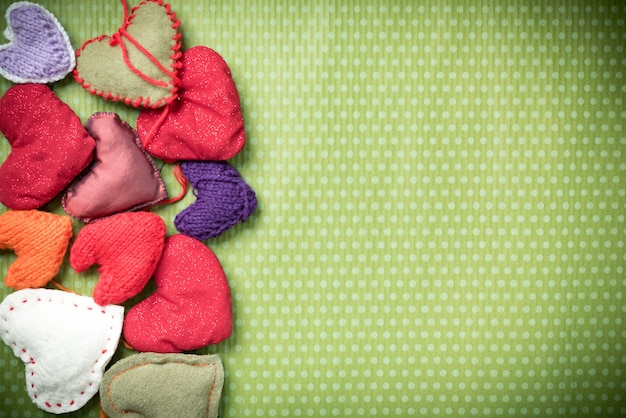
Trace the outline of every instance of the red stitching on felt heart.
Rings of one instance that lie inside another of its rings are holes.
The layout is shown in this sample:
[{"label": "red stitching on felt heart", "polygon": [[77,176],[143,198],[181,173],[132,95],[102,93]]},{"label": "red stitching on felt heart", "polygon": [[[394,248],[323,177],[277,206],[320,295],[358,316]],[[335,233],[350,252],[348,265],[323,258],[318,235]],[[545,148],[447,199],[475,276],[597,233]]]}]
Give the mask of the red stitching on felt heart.
[{"label": "red stitching on felt heart", "polygon": [[171,72],[164,67],[148,51],[125,30],[134,20],[136,10],[146,3],[154,3],[164,7],[167,15],[172,23],[172,28],[178,30],[180,23],[169,4],[164,4],[162,0],[144,0],[138,5],[132,8],[129,15],[126,0],[121,0],[124,11],[123,25],[112,36],[104,35],[86,41],[76,52],[76,56],[80,57],[82,52],[89,44],[102,41],[103,39],[110,38],[109,45],[114,46],[120,46],[124,61],[129,70],[149,83],[163,87],[167,87],[167,83],[152,79],[138,69],[130,62],[123,39],[126,38],[160,70],[172,78],[173,83],[169,97],[151,103],[149,97],[130,98],[108,91],[99,90],[88,83],[80,76],[78,68],[73,69],[73,77],[85,89],[91,94],[112,101],[120,101],[127,105],[135,107],[147,107],[156,108],[170,103],[176,99],[179,82],[177,73],[182,64],[179,60],[182,56],[181,47],[181,33],[177,31],[172,38],[176,44],[170,49],[173,51],[170,57],[172,61]]},{"label": "red stitching on felt heart", "polygon": [[[29,356],[30,361],[28,362],[34,366],[36,363],[35,359],[31,356]],[[44,403],[48,408],[52,408],[53,405],[50,402],[46,401]],[[24,346],[21,350],[22,353],[27,353],[28,349]],[[57,402],[55,406],[59,408],[63,407],[62,403]],[[28,303],[31,300],[25,299],[20,302],[24,304]],[[36,376],[34,370],[31,370],[30,376],[32,377]],[[10,306],[9,311],[11,312],[15,310],[15,306]],[[36,385],[31,381],[31,387],[34,391]],[[37,393],[33,393],[33,396],[36,400],[39,397]],[[6,316],[2,318],[5,323],[8,322],[8,318]],[[35,300],[40,303],[43,300],[39,297]],[[14,340],[11,344],[14,346],[17,346],[17,342]],[[68,405],[74,405],[76,401],[72,400]],[[103,314],[107,314],[106,310],[102,309],[101,312]],[[101,352],[101,355],[104,355],[107,351],[106,349]],[[80,309],[79,305],[74,303],[73,306]],[[100,358],[97,358],[94,364],[97,364],[100,360]],[[47,302],[53,302],[53,298],[49,298]],[[81,391],[80,394],[81,396],[85,394],[85,391]],[[89,382],[89,386],[93,386],[93,382]],[[7,329],[5,334],[11,334]],[[92,309],[91,307],[87,307],[88,311]],[[96,372],[92,369],[91,372],[93,374]],[[63,300],[59,303],[65,303]],[[110,341],[110,337],[106,340]]]}]

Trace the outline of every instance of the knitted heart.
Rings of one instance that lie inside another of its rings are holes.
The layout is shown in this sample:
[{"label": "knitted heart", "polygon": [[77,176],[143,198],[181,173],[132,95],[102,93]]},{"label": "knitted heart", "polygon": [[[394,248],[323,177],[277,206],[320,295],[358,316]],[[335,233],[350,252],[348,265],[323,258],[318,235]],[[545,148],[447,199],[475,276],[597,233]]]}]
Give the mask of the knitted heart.
[{"label": "knitted heart", "polygon": [[95,143],[84,128],[78,116],[44,84],[23,84],[11,87],[0,100],[0,130],[12,146],[11,152],[0,167],[0,201],[10,209],[35,209],[47,203],[62,191],[92,160]]},{"label": "knitted heart", "polygon": [[100,305],[123,302],[139,293],[148,282],[157,265],[163,249],[166,230],[163,220],[157,215],[147,212],[129,212],[119,214],[90,223],[81,229],[70,251],[70,263],[77,272],[82,272],[94,264],[99,264],[100,278],[94,289],[93,298]]},{"label": "knitted heart", "polygon": [[62,79],[74,68],[75,62],[74,50],[65,31],[54,15],[40,5],[24,1],[14,3],[7,9],[6,14],[7,28],[4,35],[10,42],[5,45],[0,46],[0,75],[15,83],[50,83]]},{"label": "knitted heart", "polygon": [[0,305],[0,337],[24,363],[27,389],[30,398],[38,407],[48,412],[59,414],[78,410],[98,391],[104,369],[116,350],[121,331],[124,311],[122,306],[111,305],[103,307],[96,305],[91,298],[61,291],[41,288],[21,290],[8,295]]},{"label": "knitted heart", "polygon": [[174,222],[176,229],[180,232],[200,240],[203,240],[219,236],[226,230],[239,222],[244,222],[256,210],[257,202],[255,192],[243,179],[237,171],[226,162],[207,162],[185,162],[181,164],[183,175],[195,188],[196,201],[176,216]]},{"label": "knitted heart", "polygon": [[135,210],[152,205],[168,197],[160,173],[151,157],[142,149],[134,130],[114,113],[105,113],[101,112],[91,116],[86,124],[86,129],[96,142],[94,162],[82,176],[70,184],[63,197],[62,203],[67,213],[86,222],[121,212]]},{"label": "knitted heart", "polygon": [[11,249],[15,251],[17,258],[8,269],[4,284],[15,289],[35,288],[44,286],[58,273],[72,235],[72,224],[70,218],[61,216],[51,213],[34,210],[18,211],[10,210],[0,215],[0,249]]},{"label": "knitted heart", "polygon": [[227,64],[219,54],[208,47],[197,46],[184,51],[180,76],[180,100],[172,103],[167,109],[167,117],[163,119],[162,112],[149,109],[142,109],[137,120],[137,130],[144,148],[152,155],[168,162],[186,160],[226,160],[236,155],[243,148],[245,141],[244,125],[238,92]]},{"label": "knitted heart", "polygon": [[193,350],[217,343],[229,337],[232,332],[232,313],[230,289],[220,262],[212,251],[201,242],[185,235],[177,234],[167,238],[161,259],[154,274],[154,278],[157,289],[153,294],[130,309],[125,319],[123,329],[124,337],[129,344],[138,351],[149,351],[163,353]]},{"label": "knitted heart", "polygon": [[167,354],[141,353],[118,360],[105,374],[100,385],[100,395],[102,408],[108,418],[126,418],[130,416],[138,417],[165,418],[181,417],[188,418],[217,418],[220,397],[224,381],[224,372],[222,363],[218,355]]},{"label": "knitted heart", "polygon": [[73,73],[74,78],[90,93],[112,101],[121,101],[127,105],[156,108],[169,103],[177,98],[178,70],[181,64],[181,35],[178,30],[180,23],[169,4],[165,4],[160,0],[145,0],[128,13],[125,0],[123,2],[125,10],[123,24],[113,36],[103,35],[86,41],[77,52],[76,68]]}]

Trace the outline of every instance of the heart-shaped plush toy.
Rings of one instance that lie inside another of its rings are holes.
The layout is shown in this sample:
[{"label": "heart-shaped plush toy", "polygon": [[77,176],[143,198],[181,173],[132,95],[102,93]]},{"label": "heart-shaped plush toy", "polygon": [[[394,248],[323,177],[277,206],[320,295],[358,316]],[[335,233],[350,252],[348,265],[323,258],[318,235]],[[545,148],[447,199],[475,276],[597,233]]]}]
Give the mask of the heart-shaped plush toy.
[{"label": "heart-shaped plush toy", "polygon": [[144,148],[152,155],[168,162],[186,160],[226,160],[236,155],[243,148],[245,141],[244,122],[238,92],[228,66],[221,56],[213,50],[204,46],[196,46],[184,51],[180,79],[180,97],[167,108],[167,118],[162,119],[162,112],[143,108],[137,120],[137,130]]},{"label": "heart-shaped plush toy", "polygon": [[50,83],[64,78],[75,67],[75,55],[69,39],[64,29],[52,13],[39,5],[24,1],[11,4],[6,12],[7,29],[5,31],[5,37],[11,42],[0,46],[0,75],[15,83]]},{"label": "heart-shaped plush toy", "polygon": [[72,235],[72,223],[69,217],[61,216],[51,213],[35,210],[10,210],[0,215],[0,249],[12,249],[18,257],[8,269],[4,284],[15,289],[35,288],[44,286],[58,273]]},{"label": "heart-shaped plush toy", "polygon": [[0,99],[0,130],[11,145],[11,152],[0,167],[0,201],[6,206],[13,209],[35,209],[47,203],[57,195],[92,161],[95,142],[89,135],[83,126],[78,116],[44,84],[21,84],[11,87]]},{"label": "heart-shaped plush toy", "polygon": [[27,391],[32,401],[40,408],[48,412],[59,414],[78,410],[98,391],[104,369],[116,350],[121,331],[124,309],[117,305],[99,306],[91,298],[61,291],[41,288],[20,290],[8,295],[0,305],[0,337],[25,364]]},{"label": "heart-shaped plush toy", "polygon": [[195,194],[197,198],[195,202],[185,209],[175,217],[174,224],[178,231],[197,239],[203,240],[219,236],[226,230],[239,222],[244,222],[253,213],[257,206],[256,194],[236,170],[226,162],[222,161],[216,162],[204,161],[202,162],[185,162],[181,164],[182,174],[193,185]]},{"label": "heart-shaped plush toy", "polygon": [[101,405],[108,418],[213,418],[217,417],[220,397],[224,381],[224,372],[222,363],[218,355],[167,354],[139,353],[122,359],[111,366],[102,379],[100,390]]},{"label": "heart-shaped plush toy", "polygon": [[180,352],[193,350],[217,343],[229,337],[232,332],[232,309],[230,289],[220,262],[213,252],[200,241],[181,234],[177,234],[167,238],[161,259],[154,274],[154,278],[157,289],[153,294],[130,309],[124,321],[123,333],[126,340],[135,350],[165,353]]},{"label": "heart-shaped plush toy", "polygon": [[153,205],[167,197],[167,193],[159,172],[151,157],[142,149],[135,132],[128,124],[121,120],[117,114],[100,112],[91,116],[86,124],[86,129],[96,142],[94,161],[83,175],[70,184],[63,196],[62,203],[67,213],[86,222],[124,211],[130,211]]},{"label": "heart-shaped plush toy", "polygon": [[150,212],[128,212],[119,214],[90,223],[81,229],[70,251],[70,263],[77,272],[84,271],[94,264],[99,264],[100,278],[94,289],[93,296],[97,304],[102,305],[121,303],[137,294],[145,287],[156,267],[164,247],[166,228],[162,218]]},{"label": "heart-shaped plush toy", "polygon": [[113,36],[103,35],[86,41],[77,52],[76,67],[73,73],[74,78],[90,93],[112,101],[120,101],[128,105],[156,108],[171,102],[177,98],[178,78],[177,72],[181,64],[181,35],[179,31],[180,22],[169,5],[159,0],[146,0],[132,8],[129,15],[125,10],[123,25]]}]

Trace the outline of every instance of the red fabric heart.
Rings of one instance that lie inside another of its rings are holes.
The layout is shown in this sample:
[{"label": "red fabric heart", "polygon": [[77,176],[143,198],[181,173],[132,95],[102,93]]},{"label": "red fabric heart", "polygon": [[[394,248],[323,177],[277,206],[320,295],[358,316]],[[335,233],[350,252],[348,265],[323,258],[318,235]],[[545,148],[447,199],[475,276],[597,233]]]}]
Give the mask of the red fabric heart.
[{"label": "red fabric heart", "polygon": [[154,294],[131,308],[125,319],[123,328],[124,338],[136,350],[164,353],[194,350],[219,342],[229,337],[232,332],[232,310],[230,289],[219,260],[211,250],[199,240],[180,234],[167,237],[161,260],[153,274],[157,289]]},{"label": "red fabric heart", "polygon": [[11,152],[0,167],[0,202],[11,209],[36,209],[47,203],[63,190],[92,161],[95,143],[83,126],[78,116],[45,85],[39,84],[24,84],[11,87],[0,100],[0,130],[11,144]]},{"label": "red fabric heart", "polygon": [[184,51],[180,76],[179,100],[172,103],[167,109],[165,115],[161,110],[145,109],[141,111],[137,120],[137,130],[144,148],[153,156],[169,162],[185,160],[226,160],[237,154],[243,148],[245,141],[244,125],[238,92],[228,66],[220,55],[209,47],[197,46]]},{"label": "red fabric heart", "polygon": [[156,267],[163,250],[166,228],[162,219],[157,215],[147,212],[129,212],[119,214],[90,223],[81,229],[70,251],[70,263],[77,272],[84,271],[94,264],[99,264],[100,278],[94,289],[93,298],[99,305],[116,304],[121,303],[137,294],[145,287]]}]

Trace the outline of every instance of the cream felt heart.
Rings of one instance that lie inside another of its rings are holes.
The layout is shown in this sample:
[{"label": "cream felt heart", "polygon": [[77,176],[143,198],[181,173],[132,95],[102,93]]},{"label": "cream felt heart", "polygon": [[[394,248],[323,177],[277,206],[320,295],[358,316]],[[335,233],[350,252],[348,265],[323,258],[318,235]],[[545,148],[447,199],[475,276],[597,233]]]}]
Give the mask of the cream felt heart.
[{"label": "cream felt heart", "polygon": [[0,305],[0,337],[24,363],[27,389],[30,398],[40,408],[48,412],[59,414],[78,410],[98,391],[104,369],[116,350],[121,331],[124,309],[116,305],[99,306],[89,297],[61,291],[41,288],[20,290],[8,295]]},{"label": "cream felt heart", "polygon": [[116,33],[110,36],[104,35],[86,41],[77,52],[76,67],[73,73],[74,79],[92,94],[102,97],[107,100],[120,101],[131,106],[156,108],[172,102],[177,96],[178,80],[177,71],[181,64],[181,35],[178,29],[180,23],[168,4],[164,4],[161,0],[145,0],[131,10],[129,15],[125,10],[124,23]]}]

